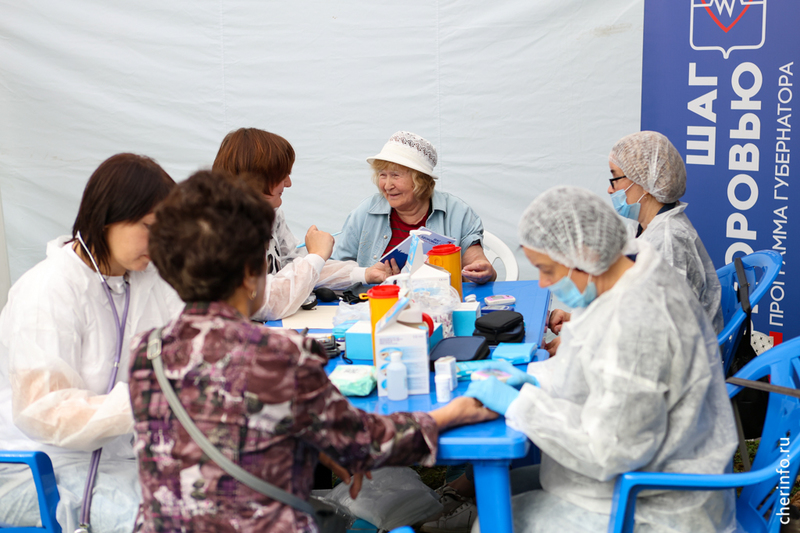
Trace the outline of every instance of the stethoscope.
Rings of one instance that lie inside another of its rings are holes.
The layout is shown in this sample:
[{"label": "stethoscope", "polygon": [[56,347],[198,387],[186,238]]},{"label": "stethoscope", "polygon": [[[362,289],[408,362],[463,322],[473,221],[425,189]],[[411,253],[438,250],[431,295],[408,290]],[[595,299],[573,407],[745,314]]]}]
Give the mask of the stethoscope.
[{"label": "stethoscope", "polygon": [[[99,267],[81,236],[80,232],[76,232],[78,240],[86,252],[101,282],[111,308],[118,333],[116,345],[116,354],[106,394],[110,393],[115,384],[121,358],[122,347],[130,300],[130,286],[126,278],[124,283],[125,299],[122,321],[120,319],[112,295],[111,289],[106,279],[100,272]],[[93,488],[102,451],[102,447],[93,451],[83,495],[79,526],[74,533],[89,533],[91,529],[90,524],[90,512]]]}]

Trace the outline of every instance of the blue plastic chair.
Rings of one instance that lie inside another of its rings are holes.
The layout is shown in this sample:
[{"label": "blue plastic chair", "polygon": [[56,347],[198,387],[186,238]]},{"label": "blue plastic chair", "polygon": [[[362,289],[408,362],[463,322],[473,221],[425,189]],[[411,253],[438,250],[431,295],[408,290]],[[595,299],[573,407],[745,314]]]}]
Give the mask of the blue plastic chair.
[{"label": "blue plastic chair", "polygon": [[[609,533],[629,533],[633,531],[636,494],[642,490],[710,490],[743,487],[736,504],[737,519],[742,531],[749,533],[777,533],[780,529],[781,512],[789,513],[780,503],[781,491],[785,491],[784,497],[788,497],[800,466],[800,399],[776,393],[770,393],[766,419],[759,447],[750,472],[713,475],[633,472],[623,474],[616,480]],[[736,377],[753,380],[770,375],[772,384],[795,389],[800,389],[800,336],[771,349],[751,361],[737,373]],[[727,384],[730,397],[735,396],[743,387]],[[782,484],[780,471],[784,472],[783,480],[788,482]],[[784,467],[788,459],[789,467]]]},{"label": "blue plastic chair", "polygon": [[9,463],[26,464],[31,470],[38,497],[38,501],[43,528],[35,527],[15,527],[3,528],[2,532],[29,533],[45,531],[56,533],[61,533],[61,528],[56,519],[56,508],[59,501],[59,495],[51,460],[46,453],[39,451],[0,451],[0,463]]},{"label": "blue plastic chair", "polygon": [[[717,270],[722,289],[721,300],[721,306],[724,322],[724,329],[718,334],[718,339],[724,370],[726,377],[742,335],[746,315],[739,301],[735,286],[737,279],[734,262],[732,262]],[[772,285],[781,270],[783,259],[779,253],[769,250],[765,250],[752,253],[741,258],[749,285],[749,297],[751,308],[755,307]]]}]

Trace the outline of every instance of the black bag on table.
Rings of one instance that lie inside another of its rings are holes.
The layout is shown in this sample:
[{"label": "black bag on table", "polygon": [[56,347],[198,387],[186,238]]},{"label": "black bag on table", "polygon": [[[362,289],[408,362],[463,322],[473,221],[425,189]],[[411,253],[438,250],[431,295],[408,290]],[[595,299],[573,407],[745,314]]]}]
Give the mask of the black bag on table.
[{"label": "black bag on table", "polygon": [[457,361],[466,361],[487,359],[491,351],[485,338],[474,336],[456,336],[443,339],[434,347],[430,354],[430,367],[433,372],[435,360],[447,356],[454,356]]},{"label": "black bag on table", "polygon": [[475,321],[475,330],[472,335],[485,337],[489,345],[496,345],[502,342],[511,343],[523,342],[525,338],[525,329],[523,315],[514,311],[496,311],[482,316]]}]

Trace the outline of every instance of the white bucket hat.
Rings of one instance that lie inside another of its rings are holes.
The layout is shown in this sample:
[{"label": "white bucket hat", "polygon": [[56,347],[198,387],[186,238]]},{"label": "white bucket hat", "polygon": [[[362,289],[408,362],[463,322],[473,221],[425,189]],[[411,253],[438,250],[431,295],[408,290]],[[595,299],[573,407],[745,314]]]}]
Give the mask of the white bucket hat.
[{"label": "white bucket hat", "polygon": [[399,131],[392,135],[379,154],[366,159],[370,165],[376,160],[382,160],[398,164],[418,171],[428,175],[435,179],[439,178],[433,174],[433,169],[436,165],[438,157],[435,149],[432,144],[425,139],[411,132]]}]

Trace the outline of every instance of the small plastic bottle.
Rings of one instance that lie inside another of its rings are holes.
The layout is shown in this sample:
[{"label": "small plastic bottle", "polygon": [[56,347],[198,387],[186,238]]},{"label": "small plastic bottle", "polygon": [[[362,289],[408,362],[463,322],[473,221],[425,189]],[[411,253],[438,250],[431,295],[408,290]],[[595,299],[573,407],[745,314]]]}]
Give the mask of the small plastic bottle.
[{"label": "small plastic bottle", "polygon": [[436,398],[437,403],[448,403],[451,399],[450,374],[438,374],[435,376]]},{"label": "small plastic bottle", "polygon": [[406,367],[402,362],[402,352],[395,351],[390,353],[390,363],[387,367],[387,391],[389,400],[405,400],[408,396],[407,371]]}]

